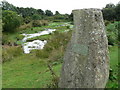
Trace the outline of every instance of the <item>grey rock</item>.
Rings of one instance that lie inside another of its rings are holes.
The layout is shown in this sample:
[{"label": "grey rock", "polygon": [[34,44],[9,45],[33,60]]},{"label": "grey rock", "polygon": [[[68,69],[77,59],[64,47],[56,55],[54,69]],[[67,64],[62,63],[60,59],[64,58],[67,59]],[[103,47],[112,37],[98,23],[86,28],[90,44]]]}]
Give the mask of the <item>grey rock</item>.
[{"label": "grey rock", "polygon": [[105,25],[104,25],[102,13],[100,9],[79,9],[77,10],[73,10],[74,22],[74,29],[71,40],[68,45],[64,56],[64,60],[62,68],[61,73],[59,84],[59,87],[62,88],[105,88],[109,75],[109,65],[108,46],[108,42],[105,30]]}]

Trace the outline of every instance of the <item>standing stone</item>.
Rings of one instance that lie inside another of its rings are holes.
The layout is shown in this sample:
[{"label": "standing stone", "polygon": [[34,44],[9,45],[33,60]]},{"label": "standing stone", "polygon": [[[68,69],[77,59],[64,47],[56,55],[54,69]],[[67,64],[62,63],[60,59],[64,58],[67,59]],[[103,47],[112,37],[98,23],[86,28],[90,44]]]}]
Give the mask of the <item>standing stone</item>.
[{"label": "standing stone", "polygon": [[108,43],[106,34],[105,29],[104,23],[101,10],[97,9],[82,9],[78,10],[73,10],[74,21],[74,25],[75,25],[71,40],[68,45],[64,58],[64,63],[63,63],[61,75],[59,85],[60,88],[105,88],[105,86],[109,76],[109,66],[108,47]]}]

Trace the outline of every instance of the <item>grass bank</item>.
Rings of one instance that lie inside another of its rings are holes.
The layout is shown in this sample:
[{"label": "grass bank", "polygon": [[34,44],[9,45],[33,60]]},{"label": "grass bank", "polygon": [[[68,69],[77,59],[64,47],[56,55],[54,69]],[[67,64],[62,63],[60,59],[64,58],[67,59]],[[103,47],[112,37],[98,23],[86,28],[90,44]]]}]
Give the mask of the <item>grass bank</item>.
[{"label": "grass bank", "polygon": [[120,76],[118,76],[118,46],[115,46],[111,47],[109,51],[110,61],[110,69],[111,67],[110,73],[109,80],[106,86],[106,88],[118,88],[118,78],[120,78]]},{"label": "grass bank", "polygon": [[[3,88],[47,88],[52,82],[52,78],[51,73],[47,65],[49,62],[49,60],[47,59],[43,59],[37,58],[32,54],[27,54],[29,55],[24,54],[22,55],[17,57],[10,61],[4,63],[3,66]],[[117,74],[118,74],[117,70],[119,69],[117,68],[118,62],[118,47],[116,46],[110,48],[110,64],[112,71],[111,76],[107,84],[106,88],[117,88],[118,86],[117,80],[118,80]],[[52,67],[54,71],[57,75],[58,76],[60,75],[60,71],[61,67],[62,64],[56,61],[51,63],[53,65]]]},{"label": "grass bank", "polygon": [[[52,81],[52,79],[51,72],[50,72],[48,67],[47,66],[47,60],[44,60],[36,58],[33,56],[27,55],[23,55],[19,57],[18,57],[13,60],[9,62],[5,62],[3,65],[3,88],[47,88],[47,84],[48,86]],[[59,65],[55,65],[54,64],[53,69],[56,73],[58,75],[60,74],[60,70],[61,64],[57,64]]]}]

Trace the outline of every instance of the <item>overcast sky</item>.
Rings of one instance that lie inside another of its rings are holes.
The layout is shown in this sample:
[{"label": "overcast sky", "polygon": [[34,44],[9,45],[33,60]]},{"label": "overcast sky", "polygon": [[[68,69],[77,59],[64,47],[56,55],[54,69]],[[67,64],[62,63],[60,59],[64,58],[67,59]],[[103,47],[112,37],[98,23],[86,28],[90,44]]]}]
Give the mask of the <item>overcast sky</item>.
[{"label": "overcast sky", "polygon": [[44,11],[48,9],[49,10],[50,10],[54,13],[56,11],[58,11],[62,14],[68,13],[69,14],[71,13],[73,9],[77,9],[88,8],[100,8],[100,9],[104,7],[105,7],[106,4],[111,3],[115,4],[116,5],[120,0],[5,0],[12,4],[16,6],[23,7],[32,7],[37,9],[41,9],[44,10]]}]

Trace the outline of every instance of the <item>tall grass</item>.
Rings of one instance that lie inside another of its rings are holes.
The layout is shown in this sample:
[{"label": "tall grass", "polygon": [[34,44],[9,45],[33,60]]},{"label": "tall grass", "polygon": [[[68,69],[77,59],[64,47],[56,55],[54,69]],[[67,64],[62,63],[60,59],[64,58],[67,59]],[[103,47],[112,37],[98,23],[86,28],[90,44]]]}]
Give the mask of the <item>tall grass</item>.
[{"label": "tall grass", "polygon": [[118,76],[118,69],[119,71],[118,67],[119,69],[118,64],[118,46],[114,46],[109,49],[110,54],[109,52],[110,60],[110,66],[111,70],[110,68],[110,73],[108,82],[106,86],[106,88],[118,88],[118,78],[120,78],[120,76]]},{"label": "tall grass", "polygon": [[61,59],[63,57],[64,53],[66,47],[68,42],[69,42],[71,36],[71,32],[73,31],[70,31],[65,33],[61,33],[57,31],[55,33],[54,31],[54,35],[53,33],[51,37],[50,37],[48,42],[45,46],[43,50],[39,50],[35,51],[34,52],[36,56],[36,57],[43,58],[48,58],[48,59],[53,61]]},{"label": "tall grass", "polygon": [[10,61],[11,60],[16,57],[21,55],[22,54],[23,54],[22,50],[20,46],[4,46],[4,48],[2,50],[2,62]]}]

